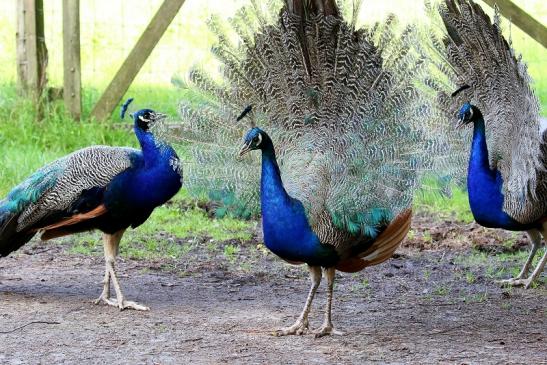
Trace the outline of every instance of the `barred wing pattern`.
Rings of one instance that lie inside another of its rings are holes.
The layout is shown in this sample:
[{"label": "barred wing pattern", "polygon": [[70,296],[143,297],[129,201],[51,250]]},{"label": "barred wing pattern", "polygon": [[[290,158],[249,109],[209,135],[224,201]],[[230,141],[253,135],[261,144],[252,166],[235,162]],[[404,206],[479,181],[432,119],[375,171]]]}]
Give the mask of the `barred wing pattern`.
[{"label": "barred wing pattern", "polygon": [[79,150],[69,155],[55,161],[39,170],[12,191],[8,199],[12,198],[13,203],[19,206],[11,208],[21,211],[18,221],[17,231],[21,231],[32,226],[48,215],[69,208],[78,198],[83,191],[95,187],[104,187],[117,175],[131,166],[131,154],[140,153],[137,149],[101,146],[94,146]]}]

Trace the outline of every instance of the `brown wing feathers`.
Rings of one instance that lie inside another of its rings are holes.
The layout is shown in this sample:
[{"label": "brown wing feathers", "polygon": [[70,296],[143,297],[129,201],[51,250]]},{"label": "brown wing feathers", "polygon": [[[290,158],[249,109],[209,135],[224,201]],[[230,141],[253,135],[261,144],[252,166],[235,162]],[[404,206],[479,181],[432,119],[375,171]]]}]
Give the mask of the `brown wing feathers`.
[{"label": "brown wing feathers", "polygon": [[106,207],[102,204],[88,212],[77,214],[50,225],[40,228],[39,228],[34,231],[42,231],[42,240],[46,240],[59,237],[73,233],[73,231],[65,228],[85,221],[96,218],[106,213],[107,211]]},{"label": "brown wing feathers", "polygon": [[381,263],[392,257],[394,253],[406,236],[410,228],[412,213],[412,209],[407,209],[397,216],[383,232],[378,237],[368,249],[356,257],[340,262],[336,267],[337,270],[345,272],[356,272],[360,271],[366,267],[376,265]]}]

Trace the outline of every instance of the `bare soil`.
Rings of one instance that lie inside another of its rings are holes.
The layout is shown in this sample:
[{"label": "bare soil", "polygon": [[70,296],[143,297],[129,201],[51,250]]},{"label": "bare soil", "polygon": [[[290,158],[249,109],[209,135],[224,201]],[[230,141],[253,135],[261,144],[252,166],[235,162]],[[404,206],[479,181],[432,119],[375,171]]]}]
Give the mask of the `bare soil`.
[{"label": "bare soil", "polygon": [[[517,237],[512,248],[499,243],[507,238],[496,231],[488,231],[473,225],[463,225],[452,222],[436,223],[423,217],[415,221],[413,234],[393,259],[357,274],[337,274],[334,309],[334,325],[346,335],[315,339],[312,333],[303,336],[273,337],[272,333],[275,328],[292,324],[302,307],[309,285],[305,268],[290,266],[263,250],[256,241],[240,243],[240,251],[229,257],[222,250],[212,251],[201,245],[194,246],[183,259],[119,260],[119,270],[126,297],[150,306],[151,312],[120,311],[112,307],[91,304],[100,293],[103,270],[103,257],[69,254],[69,245],[35,242],[14,255],[0,260],[0,362],[12,364],[82,363],[87,364],[263,364],[280,363],[303,364],[352,364],[375,363],[404,364],[547,364],[547,321],[545,284],[529,290],[500,288],[485,272],[487,268],[467,269],[459,263],[478,249],[495,254],[501,251],[526,249],[524,237]],[[323,285],[315,300],[311,318],[311,327],[316,328],[322,323],[325,295]],[[493,259],[488,265],[501,266],[507,264]],[[465,278],[469,270],[473,280]]]}]

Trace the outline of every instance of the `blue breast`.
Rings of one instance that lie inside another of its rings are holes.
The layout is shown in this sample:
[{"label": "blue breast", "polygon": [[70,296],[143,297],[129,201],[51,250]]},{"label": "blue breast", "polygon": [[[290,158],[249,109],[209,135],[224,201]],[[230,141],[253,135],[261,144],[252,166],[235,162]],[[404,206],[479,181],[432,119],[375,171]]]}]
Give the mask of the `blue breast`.
[{"label": "blue breast", "polygon": [[151,213],[153,209],[165,203],[177,193],[182,185],[182,178],[178,170],[173,167],[173,159],[177,158],[175,151],[167,145],[151,154],[149,150],[146,156],[141,153],[136,153],[131,157],[132,167],[115,177],[107,188],[104,199],[107,209],[115,216],[121,217],[126,215],[145,218]]},{"label": "blue breast", "polygon": [[503,211],[504,197],[502,191],[503,179],[499,171],[490,169],[488,158],[488,153],[485,134],[484,121],[480,120],[475,122],[474,133],[468,172],[468,187],[469,199],[471,210],[476,221],[483,226],[493,228],[500,228],[517,231],[527,230],[535,227],[535,224],[522,224],[516,221]]},{"label": "blue breast", "polygon": [[261,185],[261,201],[263,228],[265,244],[272,252],[286,260],[292,261],[305,262],[311,265],[332,266],[337,262],[338,256],[333,247],[321,244],[318,238],[309,225],[302,203],[288,195],[283,187],[277,164],[273,155],[263,151]]}]

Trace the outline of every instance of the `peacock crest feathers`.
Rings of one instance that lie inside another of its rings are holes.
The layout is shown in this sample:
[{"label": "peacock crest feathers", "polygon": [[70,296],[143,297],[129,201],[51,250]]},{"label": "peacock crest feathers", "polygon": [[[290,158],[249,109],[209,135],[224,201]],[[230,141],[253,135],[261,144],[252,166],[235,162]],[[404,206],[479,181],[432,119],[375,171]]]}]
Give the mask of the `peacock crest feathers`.
[{"label": "peacock crest feathers", "polygon": [[[443,31],[430,34],[434,63],[438,69],[436,82],[440,109],[453,119],[464,102],[470,101],[482,111],[485,121],[491,167],[499,170],[503,178],[504,210],[516,220],[525,223],[539,219],[547,210],[547,176],[544,153],[546,148],[540,125],[539,102],[532,88],[532,82],[521,56],[517,55],[510,42],[503,36],[500,13],[496,7],[493,22],[480,6],[469,0],[446,0],[437,7],[428,4],[428,19],[432,19],[435,28]],[[463,85],[471,86],[456,97],[451,97],[450,93]],[[469,136],[464,141],[468,146]]]},{"label": "peacock crest feathers", "polygon": [[[435,108],[432,104],[436,90],[429,85],[426,57],[414,45],[419,42],[415,28],[407,25],[399,32],[396,18],[392,15],[383,23],[357,29],[355,24],[360,2],[339,10],[333,0],[312,1],[290,1],[279,11],[282,4],[273,1],[261,6],[255,1],[240,10],[227,26],[214,17],[209,24],[219,40],[213,51],[221,63],[221,77],[216,79],[200,69],[191,71],[185,86],[202,97],[201,103],[183,102],[180,108],[183,122],[181,141],[191,141],[191,158],[187,163],[187,185],[191,191],[233,195],[250,212],[258,212],[260,156],[253,153],[243,159],[235,159],[241,139],[249,126],[234,121],[246,106],[253,105],[253,111],[249,118],[273,139],[284,185],[289,194],[303,203],[314,231],[332,231],[332,226],[352,234],[363,233],[370,236],[378,225],[391,219],[411,205],[413,194],[420,185],[422,175],[449,168],[450,141],[446,136],[447,123],[434,123]],[[340,14],[349,14],[347,22]]]}]

